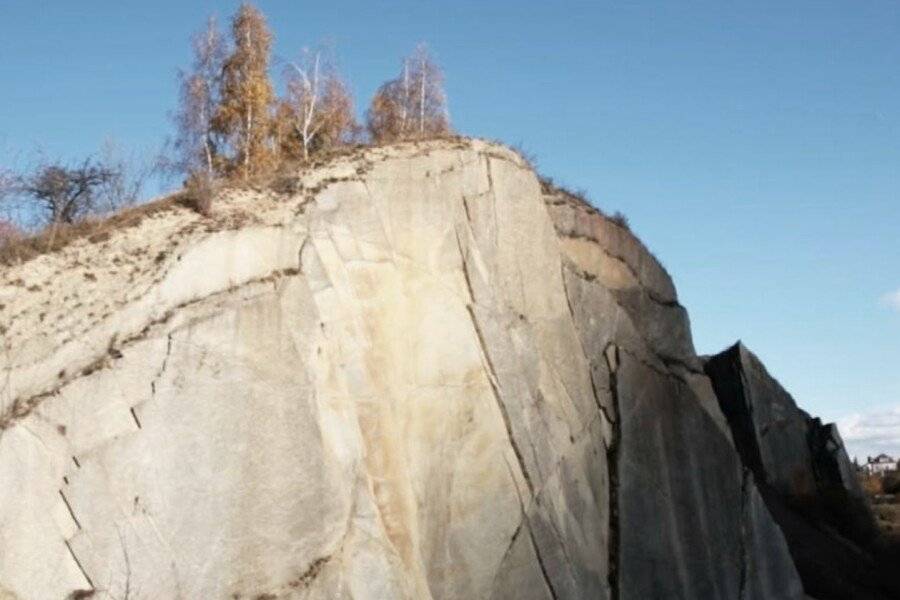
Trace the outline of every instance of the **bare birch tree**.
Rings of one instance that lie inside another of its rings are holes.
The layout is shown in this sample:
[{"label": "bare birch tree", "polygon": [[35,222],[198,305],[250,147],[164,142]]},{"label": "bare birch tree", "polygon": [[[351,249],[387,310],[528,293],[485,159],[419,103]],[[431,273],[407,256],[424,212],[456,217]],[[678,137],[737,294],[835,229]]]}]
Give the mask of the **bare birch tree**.
[{"label": "bare birch tree", "polygon": [[[296,139],[301,150],[303,159],[307,161],[312,153],[342,142],[352,133],[355,127],[351,97],[335,66],[333,59],[322,49],[310,50],[305,48],[300,61],[288,63],[287,72],[287,95],[282,116],[290,121],[286,142],[290,143],[292,138]],[[288,149],[288,154],[295,154]]]},{"label": "bare birch tree", "polygon": [[178,133],[174,146],[179,155],[177,170],[190,177],[202,175],[210,181],[221,167],[222,138],[213,128],[213,120],[221,100],[220,93],[223,66],[226,52],[224,39],[215,19],[211,16],[204,30],[197,33],[192,39],[193,61],[190,71],[179,73],[180,84],[180,106],[175,118]]},{"label": "bare birch tree", "polygon": [[370,135],[376,142],[432,137],[446,134],[451,131],[444,87],[444,78],[441,69],[434,61],[424,44],[419,44],[411,56],[404,59],[400,75],[395,79],[384,83],[376,93],[367,113],[367,123]]}]

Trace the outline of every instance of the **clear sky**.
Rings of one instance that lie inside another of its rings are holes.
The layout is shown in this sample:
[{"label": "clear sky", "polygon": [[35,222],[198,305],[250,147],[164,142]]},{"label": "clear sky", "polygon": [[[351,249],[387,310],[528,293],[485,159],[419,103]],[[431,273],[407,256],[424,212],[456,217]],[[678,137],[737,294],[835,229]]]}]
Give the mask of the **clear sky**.
[{"label": "clear sky", "polygon": [[[669,269],[692,319],[698,352],[716,352],[741,337],[808,411],[840,421],[852,452],[900,451],[900,4],[896,0],[836,1],[677,2],[361,1],[259,1],[276,35],[275,55],[291,59],[304,46],[331,40],[362,112],[375,87],[396,73],[400,57],[425,40],[445,69],[452,118],[460,132],[518,143],[536,155],[541,171],[574,188],[584,188],[600,208],[625,212],[634,229]],[[236,2],[3,0],[0,7],[0,161],[39,149],[52,156],[73,157],[92,152],[110,135],[125,147],[148,152],[157,149],[171,130],[167,115],[176,102],[175,71],[189,62],[188,38],[212,12],[227,20]]]}]

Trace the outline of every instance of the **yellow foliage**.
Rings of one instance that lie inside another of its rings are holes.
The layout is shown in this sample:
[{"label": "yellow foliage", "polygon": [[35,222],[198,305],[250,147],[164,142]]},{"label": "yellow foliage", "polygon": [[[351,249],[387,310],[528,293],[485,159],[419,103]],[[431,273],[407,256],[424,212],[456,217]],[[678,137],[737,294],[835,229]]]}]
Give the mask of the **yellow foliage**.
[{"label": "yellow foliage", "polygon": [[269,78],[268,70],[272,37],[262,13],[252,5],[245,3],[240,8],[232,21],[233,51],[225,62],[222,73],[221,102],[213,121],[213,128],[225,139],[232,150],[226,168],[228,173],[244,180],[267,172],[274,166],[275,156],[271,142],[271,111],[274,98],[273,87]]}]

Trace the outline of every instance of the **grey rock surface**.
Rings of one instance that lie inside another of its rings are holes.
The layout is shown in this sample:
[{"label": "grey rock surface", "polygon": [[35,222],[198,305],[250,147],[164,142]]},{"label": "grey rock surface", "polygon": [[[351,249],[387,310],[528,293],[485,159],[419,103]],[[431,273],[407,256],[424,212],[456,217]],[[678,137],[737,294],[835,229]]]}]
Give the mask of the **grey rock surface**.
[{"label": "grey rock surface", "polygon": [[636,237],[585,204],[541,185],[527,164],[507,148],[475,140],[452,140],[374,148],[301,173],[286,192],[233,191],[218,199],[211,220],[174,206],[100,241],[81,240],[58,252],[0,272],[0,373],[0,599],[40,600],[88,595],[97,599],[293,598],[318,599],[768,599],[805,597],[784,539],[736,452],[728,425],[692,345],[688,320],[667,273]]},{"label": "grey rock surface", "polygon": [[858,542],[865,542],[864,536],[873,534],[872,516],[836,426],[811,417],[797,406],[793,398],[767,371],[759,359],[739,342],[730,348],[706,360],[705,369],[711,380],[723,412],[728,420],[742,460],[753,472],[758,482],[763,482],[788,503],[800,509],[817,512],[817,519],[831,520],[833,526],[846,530],[846,534]]},{"label": "grey rock surface", "polygon": [[835,424],[825,424],[798,408],[792,397],[767,371],[759,359],[740,342],[721,353],[705,359],[705,370],[711,380],[722,410],[728,421],[742,462],[754,475],[766,504],[785,534],[794,560],[808,592],[823,600],[845,598],[889,598],[900,591],[900,582],[887,579],[877,566],[876,529],[874,519]]}]

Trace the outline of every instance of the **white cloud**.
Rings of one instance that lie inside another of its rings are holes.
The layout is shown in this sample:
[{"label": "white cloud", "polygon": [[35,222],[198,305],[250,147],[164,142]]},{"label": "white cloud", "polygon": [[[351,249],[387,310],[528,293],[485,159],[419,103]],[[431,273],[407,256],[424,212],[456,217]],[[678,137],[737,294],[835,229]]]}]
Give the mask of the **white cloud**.
[{"label": "white cloud", "polygon": [[881,304],[884,306],[894,310],[900,312],[900,289],[895,290],[895,291],[884,294],[881,298]]},{"label": "white cloud", "polygon": [[848,453],[864,461],[866,456],[873,456],[883,452],[895,457],[900,456],[900,406],[876,409],[866,413],[852,414],[838,421],[838,427],[847,447]]}]

